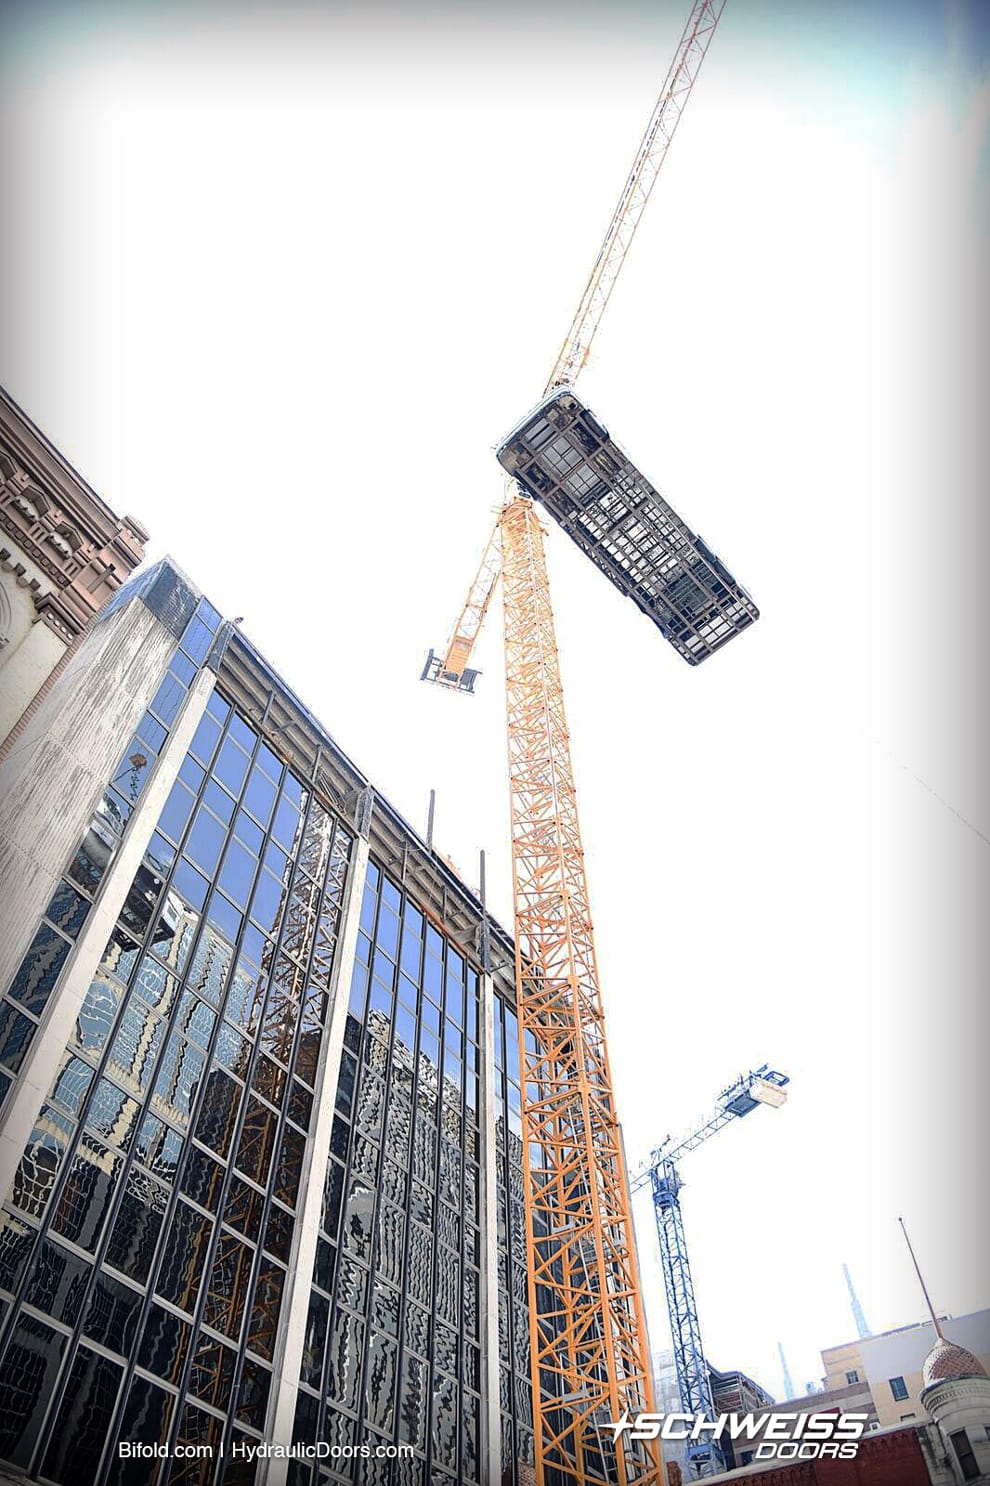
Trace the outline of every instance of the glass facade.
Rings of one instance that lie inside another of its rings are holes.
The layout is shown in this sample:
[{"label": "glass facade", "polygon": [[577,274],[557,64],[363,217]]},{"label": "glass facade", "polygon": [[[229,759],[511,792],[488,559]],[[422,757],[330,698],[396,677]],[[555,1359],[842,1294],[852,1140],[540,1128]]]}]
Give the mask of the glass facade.
[{"label": "glass facade", "polygon": [[527,1296],[526,1237],[523,1168],[520,1057],[518,1021],[514,1011],[499,999],[495,1002],[495,1087],[499,1372],[501,1431],[501,1462],[503,1473],[512,1473],[515,1461],[534,1463],[533,1417],[530,1372],[529,1314]]},{"label": "glass facade", "polygon": [[105,875],[116,854],[127,825],[197,673],[212,646],[221,618],[204,598],[186,627],[157,691],[122,754],[85,833],[51,901],[18,970],[0,1002],[0,1108],[36,1035],[37,1028],[78,936],[86,922]]},{"label": "glass facade", "polygon": [[[44,1480],[181,1484],[219,1479],[215,1464],[176,1459],[159,1466],[118,1455],[117,1441],[210,1445],[262,1438],[272,1380],[272,1366],[352,839],[217,691],[213,693],[91,984],[0,1216],[0,1293],[4,1322],[0,1368],[0,1458]],[[66,893],[42,927],[70,936],[87,911],[72,905]],[[21,970],[9,993],[37,1015],[39,991],[28,1004],[23,986],[54,988],[54,972],[27,980]],[[108,796],[126,782],[125,802],[137,797],[123,765]],[[87,867],[90,892],[99,886],[95,870]],[[37,937],[27,959],[37,963]]]},{"label": "glass facade", "polygon": [[[412,1452],[401,1460],[374,1459],[363,1462],[362,1483],[481,1482],[481,1285],[479,1077],[479,975],[388,876],[372,861],[368,866],[339,1075],[296,1423],[296,1437],[346,1445],[405,1443]],[[354,1463],[342,1456],[336,1467],[298,1466],[293,1483],[355,1480]]]},{"label": "glass facade", "polygon": [[[188,626],[0,1005],[0,1097],[9,1096],[46,1011],[70,984],[80,1005],[70,1035],[50,1051],[54,1073],[0,1211],[0,1461],[38,1481],[106,1486],[239,1486],[256,1480],[256,1461],[232,1448],[271,1440],[278,1400],[294,1441],[330,1445],[331,1457],[289,1463],[288,1486],[488,1484],[485,1424],[489,1367],[483,1317],[486,1227],[482,1178],[485,1128],[496,1130],[499,1363],[503,1482],[514,1483],[517,1459],[532,1460],[517,1027],[511,1008],[495,996],[495,1048],[484,1052],[481,966],[454,936],[428,891],[414,890],[372,832],[370,859],[350,823],[274,752],[223,668],[159,811],[143,794],[190,688],[212,647],[220,617],[203,601]],[[108,940],[92,946],[93,914],[122,844],[138,819],[149,845],[129,882]],[[289,1305],[304,1329],[300,1364],[283,1375]],[[346,971],[338,963],[354,862],[369,863],[356,881]],[[292,1268],[303,1230],[316,1254],[301,1286]],[[88,941],[97,970],[80,985],[72,949]],[[160,1457],[126,1452],[137,1446],[160,1446]],[[319,1140],[320,1170],[309,1170]]]}]

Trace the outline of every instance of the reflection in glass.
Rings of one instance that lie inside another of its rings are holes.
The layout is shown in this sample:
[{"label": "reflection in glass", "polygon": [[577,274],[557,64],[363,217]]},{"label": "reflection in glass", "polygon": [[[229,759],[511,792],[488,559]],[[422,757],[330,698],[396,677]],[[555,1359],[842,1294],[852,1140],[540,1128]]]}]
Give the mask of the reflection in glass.
[{"label": "reflection in glass", "polygon": [[173,1180],[182,1148],[182,1137],[153,1115],[147,1115],[143,1121],[136,1146],[136,1156],[156,1174],[169,1181]]},{"label": "reflection in glass", "polygon": [[458,1402],[458,1390],[454,1379],[438,1375],[434,1386],[433,1401],[433,1421],[432,1436],[434,1461],[453,1470],[457,1464]]},{"label": "reflection in glass", "polygon": [[216,1214],[223,1184],[224,1168],[202,1150],[192,1147],[187,1158],[179,1190],[201,1206]]},{"label": "reflection in glass", "polygon": [[181,1374],[188,1345],[190,1325],[155,1303],[150,1306],[141,1334],[138,1355],[138,1364],[166,1381],[177,1382]]},{"label": "reflection in glass", "polygon": [[112,1202],[117,1181],[123,1165],[123,1158],[84,1131],[71,1162],[52,1219],[52,1229],[88,1252],[94,1251]]},{"label": "reflection in glass", "polygon": [[132,997],[126,1005],[109,1053],[107,1067],[129,1092],[141,1096],[147,1090],[164,1037],[165,1024],[146,1010]]},{"label": "reflection in glass", "polygon": [[[78,1318],[90,1267],[83,1259],[49,1240],[44,1240],[33,1260],[29,1283],[25,1293],[24,1302],[73,1327]],[[0,1271],[0,1284],[13,1288],[4,1275]]]},{"label": "reflection in glass", "polygon": [[[164,1442],[171,1415],[173,1401],[172,1397],[146,1379],[135,1377],[131,1383],[118,1435],[119,1441],[139,1441],[146,1444]],[[127,1459],[118,1452],[111,1452],[107,1482],[109,1486],[149,1486],[148,1460],[144,1459]]]},{"label": "reflection in glass", "polygon": [[264,1425],[271,1380],[271,1372],[253,1359],[247,1358],[243,1365],[236,1401],[236,1417],[260,1431]]},{"label": "reflection in glass", "polygon": [[70,945],[52,929],[42,923],[9,988],[8,995],[36,1015],[41,1014],[69,953]]},{"label": "reflection in glass", "polygon": [[100,1080],[94,1092],[86,1118],[87,1127],[101,1135],[121,1150],[127,1149],[134,1134],[140,1113],[140,1105],[133,1099],[124,1094],[106,1078]]},{"label": "reflection in glass", "polygon": [[120,1209],[114,1222],[106,1255],[106,1261],[139,1283],[147,1280],[167,1204],[167,1188],[137,1167],[133,1167],[128,1175]]},{"label": "reflection in glass", "polygon": [[236,1356],[232,1349],[207,1336],[202,1336],[194,1352],[189,1381],[189,1390],[196,1397],[225,1411],[231,1392]]},{"label": "reflection in glass", "polygon": [[356,1412],[360,1395],[361,1365],[365,1326],[364,1320],[339,1309],[335,1315],[331,1333],[328,1338],[326,1389],[327,1396],[352,1412]]},{"label": "reflection in glass", "polygon": [[177,1205],[166,1237],[156,1288],[158,1294],[181,1309],[191,1312],[198,1294],[213,1226],[211,1221],[180,1201]]},{"label": "reflection in glass", "polygon": [[426,1362],[407,1353],[402,1364],[402,1378],[399,1395],[399,1437],[421,1451],[426,1448],[426,1419],[429,1378],[429,1367]]},{"label": "reflection in glass", "polygon": [[242,1325],[254,1252],[232,1234],[221,1231],[208,1286],[203,1319],[206,1324],[236,1340]]},{"label": "reflection in glass", "polygon": [[92,1292],[82,1330],[88,1337],[103,1344],[110,1350],[127,1356],[134,1341],[142,1303],[142,1294],[107,1274],[100,1274],[97,1279]]},{"label": "reflection in glass", "polygon": [[79,1059],[68,1053],[64,1055],[54,1079],[49,1098],[74,1117],[78,1116],[94,1076],[91,1068]]},{"label": "reflection in glass", "polygon": [[371,1332],[368,1349],[365,1416],[368,1423],[387,1431],[392,1431],[394,1417],[395,1386],[397,1371],[397,1348],[395,1342],[376,1332]]},{"label": "reflection in glass", "polygon": [[38,1320],[25,1315],[18,1322],[6,1351],[3,1370],[0,1374],[0,1458],[26,1469],[44,1414],[53,1392],[66,1338]]},{"label": "reflection in glass", "polygon": [[30,1216],[41,1217],[54,1186],[55,1179],[73,1132],[72,1122],[49,1104],[44,1106],[24,1151],[15,1176],[10,1198],[14,1206]]},{"label": "reflection in glass", "polygon": [[284,1283],[284,1271],[274,1263],[262,1262],[255,1286],[254,1302],[248,1336],[248,1346],[260,1356],[269,1361],[273,1359],[278,1320]]},{"label": "reflection in glass", "polygon": [[204,1053],[180,1036],[177,1032],[173,1032],[167,1043],[151,1098],[152,1108],[177,1125],[187,1126],[205,1061]]}]

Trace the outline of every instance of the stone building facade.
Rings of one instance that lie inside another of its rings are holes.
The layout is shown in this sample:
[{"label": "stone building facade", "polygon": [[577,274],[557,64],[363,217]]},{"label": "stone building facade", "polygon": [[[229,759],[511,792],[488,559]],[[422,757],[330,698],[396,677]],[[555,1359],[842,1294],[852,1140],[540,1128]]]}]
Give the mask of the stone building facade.
[{"label": "stone building facade", "polygon": [[142,560],[148,533],[134,517],[118,518],[47,440],[6,393],[0,389],[0,758],[10,749],[17,733],[92,620]]}]

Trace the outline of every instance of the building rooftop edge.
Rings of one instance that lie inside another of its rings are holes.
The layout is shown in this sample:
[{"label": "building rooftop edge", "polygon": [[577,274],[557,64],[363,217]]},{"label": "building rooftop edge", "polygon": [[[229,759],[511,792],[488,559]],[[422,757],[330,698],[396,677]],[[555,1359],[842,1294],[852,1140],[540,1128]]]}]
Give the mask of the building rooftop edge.
[{"label": "building rooftop edge", "polygon": [[5,387],[0,384],[0,401],[5,405],[51,459],[75,484],[109,521],[118,525],[126,524],[143,543],[150,539],[150,533],[142,521],[129,513],[119,513],[105,500],[37,425],[32,417],[20,405]]},{"label": "building rooftop edge", "polygon": [[375,804],[374,815],[388,820],[394,833],[409,843],[424,862],[428,862],[431,873],[455,893],[469,913],[479,924],[486,919],[492,940],[498,942],[503,963],[493,965],[493,972],[504,971],[514,963],[514,942],[510,933],[481,901],[479,897],[437,851],[431,847],[416,829],[355,763],[316,715],[297,694],[255,644],[241,630],[234,628],[231,632],[225,656],[220,665],[219,676],[224,679],[225,665],[229,676],[231,672],[230,657],[235,655],[257,671],[278,694],[285,705],[299,716],[340,770],[357,790],[372,789]]}]

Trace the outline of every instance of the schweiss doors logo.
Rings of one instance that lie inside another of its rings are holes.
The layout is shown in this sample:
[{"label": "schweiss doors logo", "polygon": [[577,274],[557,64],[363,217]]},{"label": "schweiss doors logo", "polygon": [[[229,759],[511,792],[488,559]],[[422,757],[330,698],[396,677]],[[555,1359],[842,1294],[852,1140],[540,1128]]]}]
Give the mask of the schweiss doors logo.
[{"label": "schweiss doors logo", "polygon": [[610,1424],[616,1444],[623,1435],[636,1440],[662,1440],[695,1443],[726,1440],[757,1441],[752,1460],[810,1460],[820,1458],[854,1458],[866,1428],[868,1415],[864,1413],[812,1413],[769,1413],[757,1416],[724,1414],[710,1420],[702,1414],[673,1413],[669,1414],[643,1413],[631,1417],[628,1413]]}]

